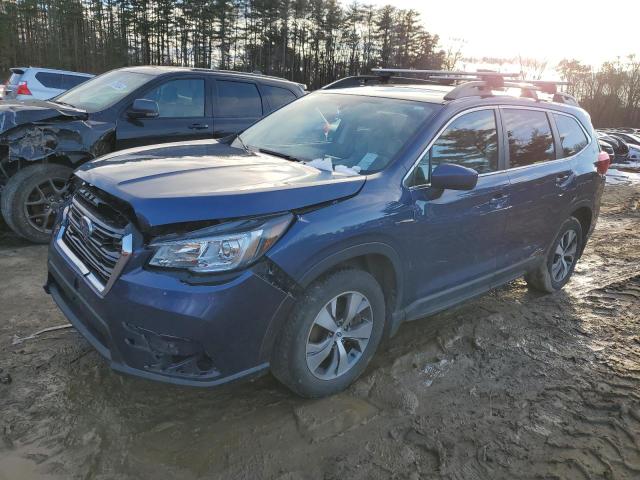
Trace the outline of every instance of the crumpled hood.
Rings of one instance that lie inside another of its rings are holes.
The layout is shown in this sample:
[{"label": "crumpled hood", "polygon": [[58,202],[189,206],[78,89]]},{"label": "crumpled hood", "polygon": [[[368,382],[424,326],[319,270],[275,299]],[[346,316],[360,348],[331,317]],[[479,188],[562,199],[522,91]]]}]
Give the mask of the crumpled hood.
[{"label": "crumpled hood", "polygon": [[133,207],[142,228],[146,228],[175,223],[225,219],[268,214],[302,208],[354,195],[361,189],[365,182],[365,176],[349,177],[319,170],[303,164],[263,154],[247,152],[213,140],[205,140],[152,146],[127,150],[108,155],[82,165],[76,174],[81,179],[129,203]]},{"label": "crumpled hood", "polygon": [[37,100],[29,101],[7,100],[0,103],[0,136],[6,132],[18,126],[51,121],[70,120],[88,117],[85,112],[53,103],[54,102]]}]

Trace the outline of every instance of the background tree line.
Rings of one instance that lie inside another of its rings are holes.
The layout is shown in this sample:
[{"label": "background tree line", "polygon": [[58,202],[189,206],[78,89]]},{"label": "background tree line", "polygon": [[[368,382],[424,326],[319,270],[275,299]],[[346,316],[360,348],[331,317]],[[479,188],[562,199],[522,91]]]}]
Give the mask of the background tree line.
[{"label": "background tree line", "polygon": [[121,66],[143,64],[176,65],[254,71],[285,77],[316,88],[343,76],[363,73],[376,66],[400,66],[414,68],[441,68],[445,55],[438,45],[438,36],[427,32],[421,25],[419,14],[414,10],[402,10],[389,5],[379,8],[354,2],[345,7],[336,0],[0,0],[0,71],[6,72],[9,67],[30,65],[99,73]]},{"label": "background tree line", "polygon": [[[143,64],[178,65],[251,71],[257,70],[307,84],[312,90],[344,76],[366,73],[375,66],[434,69],[478,66],[519,71],[523,77],[535,79],[554,69],[545,61],[521,57],[510,59],[487,57],[477,59],[463,57],[463,39],[450,45],[447,52],[440,47],[438,36],[426,31],[416,10],[399,9],[389,5],[376,7],[354,1],[348,5],[335,0],[0,0],[0,81],[5,80],[9,67],[30,65],[99,73],[122,66]],[[640,61],[633,55],[595,68],[575,60],[563,60],[555,69],[558,75],[572,84],[568,89],[590,113],[596,126],[640,126]]]},{"label": "background tree line", "polygon": [[562,79],[570,83],[567,91],[577,97],[583,107],[591,114],[594,125],[598,127],[618,127],[623,126],[640,127],[640,60],[632,54],[626,58],[604,63],[598,70],[577,60],[562,60],[558,66],[557,70]]}]

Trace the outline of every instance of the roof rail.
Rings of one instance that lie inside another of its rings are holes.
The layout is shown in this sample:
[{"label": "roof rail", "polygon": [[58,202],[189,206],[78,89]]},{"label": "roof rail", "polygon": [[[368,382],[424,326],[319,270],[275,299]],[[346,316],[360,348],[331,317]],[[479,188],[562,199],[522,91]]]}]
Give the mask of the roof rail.
[{"label": "roof rail", "polygon": [[392,77],[376,75],[359,75],[355,76],[345,77],[337,80],[321,88],[324,89],[329,89],[346,88],[364,86],[372,84],[420,84],[437,85],[438,82],[424,79],[420,79],[401,77]]},{"label": "roof rail", "polygon": [[482,70],[474,72],[459,71],[439,70],[402,69],[398,68],[373,68],[372,72],[381,76],[392,76],[399,73],[406,74],[424,75],[432,77],[452,77],[448,79],[464,80],[468,77],[472,77],[476,78],[481,77],[486,78],[491,77],[514,78],[519,77],[520,73],[505,73],[486,70]]}]

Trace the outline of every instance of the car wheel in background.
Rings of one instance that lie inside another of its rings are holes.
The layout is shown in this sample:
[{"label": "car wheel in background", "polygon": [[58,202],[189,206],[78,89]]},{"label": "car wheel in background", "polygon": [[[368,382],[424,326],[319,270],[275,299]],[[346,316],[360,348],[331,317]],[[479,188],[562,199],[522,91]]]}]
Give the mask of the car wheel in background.
[{"label": "car wheel in background", "polygon": [[13,231],[26,239],[35,243],[47,243],[50,238],[58,207],[62,205],[67,197],[69,189],[68,180],[74,170],[63,165],[51,164],[35,164],[22,169],[9,179],[2,192],[1,210],[7,224]]},{"label": "car wheel in background", "polygon": [[544,292],[551,293],[561,289],[570,279],[572,275],[579,257],[583,243],[583,234],[580,222],[575,217],[570,217],[564,222],[549,251],[545,262],[524,277],[530,287]]},{"label": "car wheel in background", "polygon": [[283,328],[276,340],[271,365],[274,376],[296,393],[302,396],[311,398],[327,396],[344,390],[363,372],[376,350],[383,335],[385,319],[385,301],[381,287],[372,275],[361,270],[349,269],[335,272],[311,284],[297,302],[287,324]]}]

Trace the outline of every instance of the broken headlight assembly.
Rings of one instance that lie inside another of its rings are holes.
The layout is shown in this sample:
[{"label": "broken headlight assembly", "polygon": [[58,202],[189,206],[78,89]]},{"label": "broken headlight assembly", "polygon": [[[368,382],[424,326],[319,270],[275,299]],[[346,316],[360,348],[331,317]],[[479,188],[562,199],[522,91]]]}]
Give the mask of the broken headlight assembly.
[{"label": "broken headlight assembly", "polygon": [[261,257],[285,232],[293,220],[293,214],[286,214],[264,218],[251,219],[229,222],[189,233],[181,236],[163,237],[152,242],[150,246],[156,250],[149,262],[149,266],[186,270],[196,273],[205,273],[224,272],[239,269],[249,265]]}]

